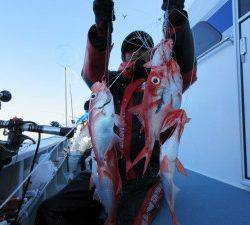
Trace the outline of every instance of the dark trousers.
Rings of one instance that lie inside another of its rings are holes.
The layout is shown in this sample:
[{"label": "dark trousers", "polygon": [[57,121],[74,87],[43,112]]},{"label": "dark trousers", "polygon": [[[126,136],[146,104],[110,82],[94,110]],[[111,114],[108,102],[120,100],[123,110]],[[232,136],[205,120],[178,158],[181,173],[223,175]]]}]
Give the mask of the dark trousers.
[{"label": "dark trousers", "polygon": [[100,220],[99,217],[103,209],[102,205],[97,201],[93,199],[93,191],[89,190],[90,173],[82,172],[60,192],[54,196],[44,201],[39,207],[36,217],[35,221],[35,225],[100,225],[104,222]]},{"label": "dark trousers", "polygon": [[[103,208],[99,201],[93,200],[93,191],[89,190],[90,173],[83,172],[60,192],[51,198],[44,201],[39,207],[35,221],[35,225],[100,225],[104,224],[104,221],[100,220],[100,215],[103,210]],[[138,213],[142,206],[149,189],[159,182],[159,178],[155,176],[153,178],[154,173],[138,179],[124,183],[120,200],[118,206],[117,221],[117,225],[133,225]]]}]

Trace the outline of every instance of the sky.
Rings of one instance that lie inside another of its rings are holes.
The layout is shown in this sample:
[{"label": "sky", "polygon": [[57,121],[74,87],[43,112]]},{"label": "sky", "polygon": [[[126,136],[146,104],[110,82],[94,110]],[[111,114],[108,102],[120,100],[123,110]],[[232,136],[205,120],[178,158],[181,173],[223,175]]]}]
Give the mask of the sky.
[{"label": "sky", "polygon": [[[94,15],[92,9],[92,0],[75,0],[71,1],[67,0],[16,0],[8,1],[0,0],[0,90],[9,90],[12,94],[12,100],[7,103],[3,103],[0,112],[0,119],[9,119],[16,116],[25,120],[31,120],[41,124],[48,124],[54,120],[58,121],[62,124],[65,124],[64,78],[64,67],[67,63],[67,88],[71,87],[73,100],[74,118],[82,116],[84,102],[89,98],[90,92],[88,88],[80,77],[81,70],[83,63],[88,29],[94,22]],[[119,66],[121,59],[120,47],[123,39],[131,32],[135,30],[143,30],[151,34],[156,44],[162,37],[160,18],[163,16],[163,12],[160,8],[162,0],[116,0],[115,5],[116,20],[114,24],[113,40],[114,46],[111,55],[109,67],[112,70],[116,70]],[[193,0],[186,0],[186,6],[189,7]],[[68,122],[71,118],[70,103],[68,106],[69,113]],[[128,16],[124,19],[123,14]]]}]

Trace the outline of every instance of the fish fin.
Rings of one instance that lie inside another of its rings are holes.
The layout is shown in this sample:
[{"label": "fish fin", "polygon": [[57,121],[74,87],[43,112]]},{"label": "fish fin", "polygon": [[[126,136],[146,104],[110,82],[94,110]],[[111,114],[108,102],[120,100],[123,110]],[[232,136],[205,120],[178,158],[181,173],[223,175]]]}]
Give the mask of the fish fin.
[{"label": "fish fin", "polygon": [[177,119],[180,118],[180,113],[184,110],[175,110],[173,111],[168,113],[164,120],[163,125],[161,131],[161,133],[167,130],[171,127],[175,125],[177,123]]},{"label": "fish fin", "polygon": [[131,107],[128,111],[133,114],[137,116],[139,120],[143,127],[144,128],[145,128],[145,124],[143,116],[143,106],[141,105],[136,105],[138,106]]},{"label": "fish fin", "polygon": [[133,163],[130,164],[128,168],[126,168],[126,170],[127,172],[133,168],[138,162],[144,158],[145,158],[143,173],[143,175],[144,175],[148,167],[148,165],[150,161],[152,153],[150,153],[148,152],[148,148],[145,146],[142,151],[141,151],[133,162]]},{"label": "fish fin", "polygon": [[183,109],[180,114],[181,114],[178,122],[179,130],[179,141],[181,137],[184,129],[185,124],[189,121],[189,120],[185,111]]},{"label": "fish fin", "polygon": [[171,196],[171,199],[167,199],[167,201],[169,208],[172,219],[172,223],[173,225],[177,225],[179,224],[177,218],[174,207],[175,200],[176,196],[179,191],[179,189],[173,182],[172,184],[171,193],[170,192]]},{"label": "fish fin", "polygon": [[172,225],[178,225],[179,223],[177,219],[177,217],[174,209],[170,209],[170,213],[172,218]]},{"label": "fish fin", "polygon": [[177,170],[182,174],[186,176],[188,175],[187,171],[186,170],[178,158],[176,158],[175,163]]},{"label": "fish fin", "polygon": [[121,193],[122,185],[122,183],[118,167],[118,161],[117,152],[115,148],[114,147],[113,151],[111,150],[107,152],[106,159],[107,162],[106,167],[104,170],[104,175],[108,177],[113,182],[116,194],[117,195]]},{"label": "fish fin", "polygon": [[126,179],[130,180],[131,179],[135,179],[136,177],[135,171],[133,169],[134,166],[130,160],[126,159]]},{"label": "fish fin", "polygon": [[130,160],[126,159],[126,173],[132,169],[133,165]]},{"label": "fish fin", "polygon": [[147,169],[151,159],[152,151],[151,153],[147,153],[146,156],[145,163],[144,161],[144,166],[143,175],[144,175]]},{"label": "fish fin", "polygon": [[160,168],[160,172],[169,172],[169,161],[167,156],[164,156],[164,157],[161,163]]},{"label": "fish fin", "polygon": [[149,108],[153,108],[157,107],[162,103],[162,99],[159,99],[153,102],[149,105]]}]

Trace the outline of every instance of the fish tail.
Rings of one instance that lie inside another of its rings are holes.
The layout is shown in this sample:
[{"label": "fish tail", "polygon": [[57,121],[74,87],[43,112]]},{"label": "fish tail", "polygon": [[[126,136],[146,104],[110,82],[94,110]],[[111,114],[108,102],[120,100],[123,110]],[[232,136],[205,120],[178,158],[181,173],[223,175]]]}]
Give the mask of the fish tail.
[{"label": "fish tail", "polygon": [[161,174],[162,177],[161,178],[163,183],[162,183],[164,191],[165,198],[169,208],[171,215],[173,223],[173,225],[177,225],[178,223],[174,208],[175,202],[176,197],[179,191],[179,189],[174,183],[173,178],[172,178],[168,176],[163,175],[165,174]]},{"label": "fish tail", "polygon": [[177,219],[177,218],[174,208],[172,207],[170,202],[168,202],[168,204],[170,212],[172,219],[172,225],[178,225],[179,223]]},{"label": "fish tail", "polygon": [[[146,161],[147,161],[148,155],[147,147],[145,146],[142,151],[138,154],[136,158],[132,163],[130,162],[127,163],[127,167],[126,170],[127,172],[131,170],[139,161],[146,157]],[[145,171],[145,165],[144,167],[144,173]]]},{"label": "fish tail", "polygon": [[129,159],[126,159],[126,173],[127,173],[132,169],[133,165]]},{"label": "fish tail", "polygon": [[188,175],[187,171],[186,170],[178,158],[176,158],[175,163],[177,170],[182,174],[186,176]]},{"label": "fish tail", "polygon": [[149,163],[150,162],[152,153],[148,153],[147,152],[145,161],[144,166],[143,175],[144,175],[148,167]]},{"label": "fish tail", "polygon": [[175,211],[174,210],[171,212],[172,220],[172,224],[174,225],[178,225],[179,224],[177,218]]},{"label": "fish tail", "polygon": [[169,170],[169,161],[167,156],[164,156],[164,157],[160,164],[160,172],[165,173],[163,172],[167,172],[168,174]]}]

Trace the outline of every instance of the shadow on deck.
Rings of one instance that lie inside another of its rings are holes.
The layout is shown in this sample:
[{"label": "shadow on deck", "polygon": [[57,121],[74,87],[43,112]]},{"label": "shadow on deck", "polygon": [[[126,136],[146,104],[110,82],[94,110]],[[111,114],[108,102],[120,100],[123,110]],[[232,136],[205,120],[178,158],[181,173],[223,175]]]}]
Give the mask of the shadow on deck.
[{"label": "shadow on deck", "polygon": [[[189,171],[188,178],[176,173],[175,183],[181,190],[177,196],[175,208],[180,225],[250,225],[250,192],[245,191],[196,173]],[[171,222],[168,211],[166,211],[166,207],[159,212],[159,214],[153,223],[153,225],[171,225]]]}]

